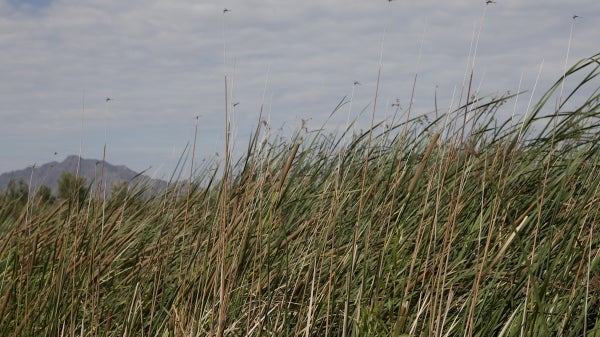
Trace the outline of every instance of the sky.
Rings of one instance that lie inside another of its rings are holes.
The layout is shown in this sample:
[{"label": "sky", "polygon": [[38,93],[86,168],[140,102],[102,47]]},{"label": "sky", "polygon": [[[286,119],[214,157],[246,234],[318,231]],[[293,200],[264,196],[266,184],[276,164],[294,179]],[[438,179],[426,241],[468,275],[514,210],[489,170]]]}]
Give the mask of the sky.
[{"label": "sky", "polygon": [[[106,161],[161,178],[170,176],[186,146],[193,144],[197,125],[196,161],[223,159],[225,131],[225,76],[228,90],[227,103],[230,112],[235,155],[242,153],[261,113],[272,135],[289,136],[304,126],[309,129],[341,130],[362,111],[366,111],[356,126],[367,128],[377,89],[376,121],[387,119],[399,108],[406,112],[414,85],[413,112],[424,113],[432,112],[436,94],[439,109],[446,112],[455,104],[467,70],[473,68],[473,85],[476,95],[496,95],[525,89],[536,99],[562,74],[566,65],[599,52],[600,2],[596,0],[498,0],[490,5],[481,0],[434,1],[430,0],[312,0],[296,1],[252,0],[127,0],[0,0],[0,173],[59,160],[73,154],[101,160],[106,147]],[[328,116],[345,96],[348,102],[326,123]],[[521,108],[514,114],[524,114]]]}]

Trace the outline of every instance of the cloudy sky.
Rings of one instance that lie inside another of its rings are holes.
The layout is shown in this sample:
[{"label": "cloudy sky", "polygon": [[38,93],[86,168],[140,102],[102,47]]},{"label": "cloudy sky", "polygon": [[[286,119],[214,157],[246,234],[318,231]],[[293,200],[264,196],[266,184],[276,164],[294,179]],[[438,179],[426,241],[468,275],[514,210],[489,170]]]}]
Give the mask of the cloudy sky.
[{"label": "cloudy sky", "polygon": [[487,6],[483,0],[434,1],[430,0],[314,0],[294,1],[252,0],[0,0],[0,155],[0,173],[54,160],[61,161],[68,155],[81,153],[86,158],[101,158],[106,138],[107,161],[140,171],[152,166],[148,173],[161,177],[169,176],[186,144],[193,142],[196,119],[199,115],[196,157],[211,159],[223,154],[225,96],[224,77],[227,73],[231,104],[240,102],[232,110],[237,152],[245,146],[248,135],[258,121],[261,104],[273,133],[288,135],[302,126],[303,119],[309,129],[318,129],[343,97],[352,98],[326,127],[333,130],[344,126],[349,114],[353,117],[366,107],[372,109],[379,65],[381,59],[381,77],[376,117],[379,121],[394,113],[396,99],[403,110],[408,106],[413,80],[418,72],[414,108],[417,112],[433,111],[436,89],[440,110],[450,109],[454,90],[459,90],[474,54],[473,41],[478,41],[475,57],[474,85],[480,95],[514,92],[519,88],[531,90],[540,70],[539,93],[557,79],[564,69],[571,32],[572,38],[568,55],[569,64],[599,52],[600,2],[596,0],[499,0]]}]

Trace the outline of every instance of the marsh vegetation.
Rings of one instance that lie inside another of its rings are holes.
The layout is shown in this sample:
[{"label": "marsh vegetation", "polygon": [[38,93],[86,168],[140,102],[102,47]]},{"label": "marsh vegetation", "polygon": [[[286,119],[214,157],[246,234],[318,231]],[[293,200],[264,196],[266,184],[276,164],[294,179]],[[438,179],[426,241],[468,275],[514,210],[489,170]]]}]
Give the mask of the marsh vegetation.
[{"label": "marsh vegetation", "polygon": [[[209,165],[197,170],[192,179],[151,198],[143,197],[143,186],[123,190],[116,197],[105,201],[80,193],[39,206],[37,198],[20,199],[20,208],[0,212],[0,335],[7,336],[245,336],[600,336],[600,173],[600,97],[598,82],[600,55],[577,62],[522,118],[502,119],[515,95],[475,98],[455,110],[378,123],[362,133],[353,133],[351,125],[339,134],[300,131],[290,138],[265,136],[259,123],[243,158],[216,171]],[[564,80],[569,82],[565,93],[555,101]]]}]

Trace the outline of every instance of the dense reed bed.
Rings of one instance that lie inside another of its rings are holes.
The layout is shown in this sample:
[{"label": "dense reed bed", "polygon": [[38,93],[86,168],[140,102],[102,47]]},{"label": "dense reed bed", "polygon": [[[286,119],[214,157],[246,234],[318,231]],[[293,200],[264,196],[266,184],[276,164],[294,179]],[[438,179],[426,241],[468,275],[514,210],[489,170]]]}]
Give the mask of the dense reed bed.
[{"label": "dense reed bed", "polygon": [[[600,58],[599,54],[575,64],[520,120],[495,118],[510,115],[511,96],[478,98],[449,113],[437,112],[390,124],[380,123],[362,133],[329,134],[299,131],[292,139],[265,137],[258,126],[244,158],[222,170],[198,169],[195,180],[148,199],[139,187],[103,203],[95,199],[65,200],[45,208],[30,201],[18,217],[0,211],[0,335],[9,336],[395,336],[600,336],[600,170],[600,96],[597,79]],[[564,81],[571,90],[558,97]]]}]

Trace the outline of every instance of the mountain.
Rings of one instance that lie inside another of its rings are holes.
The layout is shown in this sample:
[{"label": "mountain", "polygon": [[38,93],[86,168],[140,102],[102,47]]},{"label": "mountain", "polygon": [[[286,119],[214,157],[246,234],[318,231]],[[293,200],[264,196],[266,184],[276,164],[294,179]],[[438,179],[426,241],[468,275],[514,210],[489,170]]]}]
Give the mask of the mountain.
[{"label": "mountain", "polygon": [[[0,174],[0,191],[4,191],[10,180],[24,180],[27,184],[31,184],[31,190],[36,191],[41,185],[47,185],[56,195],[58,187],[57,181],[60,175],[64,172],[69,172],[73,174],[77,174],[77,170],[79,165],[79,176],[86,178],[86,184],[94,183],[91,187],[94,189],[100,181],[102,173],[102,160],[80,158],[79,156],[71,155],[61,162],[51,162],[38,166],[28,167],[24,169]],[[110,195],[111,187],[124,182],[129,182],[130,186],[138,184],[150,187],[151,191],[158,192],[165,189],[168,184],[164,181],[156,179],[152,179],[146,175],[140,174],[124,166],[118,166],[105,162],[104,165],[104,178],[106,181],[107,191],[107,195]]]}]

